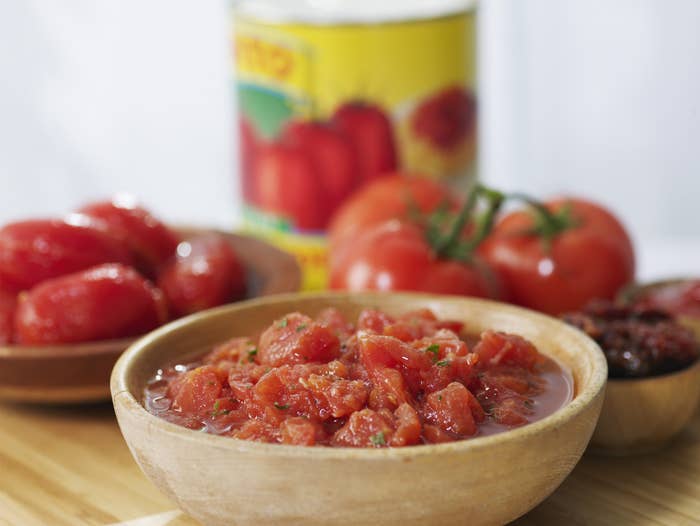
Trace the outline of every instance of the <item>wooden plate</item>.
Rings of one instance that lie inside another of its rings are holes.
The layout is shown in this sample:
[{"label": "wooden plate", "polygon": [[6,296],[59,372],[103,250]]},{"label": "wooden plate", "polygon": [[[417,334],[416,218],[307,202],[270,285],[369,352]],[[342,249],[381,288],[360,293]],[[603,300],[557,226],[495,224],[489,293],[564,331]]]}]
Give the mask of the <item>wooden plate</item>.
[{"label": "wooden plate", "polygon": [[[68,403],[101,401],[109,398],[109,379],[112,367],[120,355],[136,338],[53,346],[0,346],[0,400],[6,401],[44,403]],[[242,235],[219,232],[229,238],[232,245],[243,262],[248,272],[248,298],[287,292],[299,291],[301,280],[300,270],[294,257],[260,240]],[[194,235],[213,231],[200,229],[180,229],[184,239]]]}]

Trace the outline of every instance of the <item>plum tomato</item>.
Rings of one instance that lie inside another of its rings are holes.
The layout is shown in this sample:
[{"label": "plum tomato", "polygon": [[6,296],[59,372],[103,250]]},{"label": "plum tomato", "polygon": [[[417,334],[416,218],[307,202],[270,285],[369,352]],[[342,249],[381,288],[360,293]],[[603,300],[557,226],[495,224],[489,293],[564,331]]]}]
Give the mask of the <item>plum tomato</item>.
[{"label": "plum tomato", "polygon": [[127,195],[117,195],[110,201],[98,202],[86,205],[78,210],[78,214],[92,218],[102,223],[109,233],[121,240],[129,246],[135,258],[135,263],[138,270],[148,277],[155,277],[156,272],[163,263],[172,257],[179,242],[179,238],[174,232],[145,209],[138,205],[135,199]]},{"label": "plum tomato", "polygon": [[487,298],[497,296],[497,287],[488,268],[475,260],[471,263],[439,259],[429,245],[422,230],[413,225],[396,221],[390,221],[367,230],[356,238],[350,250],[343,251],[331,261],[330,276],[331,289],[364,290],[409,290],[445,294],[467,295]]},{"label": "plum tomato", "polygon": [[546,202],[542,207],[529,210],[518,210],[504,216],[496,225],[491,235],[479,248],[479,253],[495,271],[503,284],[510,300],[517,304],[551,314],[582,309],[593,298],[612,299],[623,286],[634,279],[635,261],[633,247],[629,236],[617,218],[601,206],[581,199],[565,198]]},{"label": "plum tomato", "polygon": [[164,323],[167,318],[167,309],[162,293],[133,269],[119,264],[105,264],[80,272],[44,281],[20,296],[15,316],[15,331],[17,344],[55,344],[81,342],[136,336],[144,333]]},{"label": "plum tomato", "polygon": [[343,104],[334,112],[331,121],[334,126],[341,130],[350,138],[358,158],[360,175],[363,182],[367,182],[389,173],[397,169],[397,154],[393,126],[388,116],[379,106],[361,101],[355,101]]},{"label": "plum tomato", "polygon": [[227,238],[221,235],[212,233],[181,242],[177,249],[177,256],[167,263],[159,274],[157,283],[165,295],[172,314],[178,317],[223,304],[242,297],[246,290],[246,277],[244,268]]},{"label": "plum tomato", "polygon": [[406,219],[412,210],[425,214],[429,214],[444,205],[455,209],[457,201],[446,187],[435,181],[422,177],[418,174],[396,173],[372,182],[364,186],[350,197],[335,213],[329,226],[328,235],[331,257],[348,241],[352,244],[358,234],[370,227],[392,219]]},{"label": "plum tomato", "polygon": [[328,205],[325,200],[317,167],[306,150],[300,146],[281,143],[275,143],[259,147],[255,169],[255,176],[257,203],[263,211],[274,213],[284,217],[293,227],[303,230],[319,230],[325,227],[328,216]]},{"label": "plum tomato", "polygon": [[9,224],[0,229],[0,278],[9,285],[20,290],[28,289],[45,280],[86,269],[93,266],[105,263],[118,263],[131,264],[132,258],[128,250],[123,244],[107,233],[89,226],[68,223],[60,220],[28,220]]},{"label": "plum tomato", "polygon": [[12,343],[14,339],[13,333],[14,333],[13,323],[17,300],[17,294],[12,291],[4,290],[0,284],[0,345],[5,344]]},{"label": "plum tomato", "polygon": [[352,192],[359,182],[357,171],[357,159],[353,148],[347,137],[339,130],[326,123],[314,121],[291,121],[282,132],[282,141],[302,147],[310,157],[316,168],[328,207],[330,214]]}]

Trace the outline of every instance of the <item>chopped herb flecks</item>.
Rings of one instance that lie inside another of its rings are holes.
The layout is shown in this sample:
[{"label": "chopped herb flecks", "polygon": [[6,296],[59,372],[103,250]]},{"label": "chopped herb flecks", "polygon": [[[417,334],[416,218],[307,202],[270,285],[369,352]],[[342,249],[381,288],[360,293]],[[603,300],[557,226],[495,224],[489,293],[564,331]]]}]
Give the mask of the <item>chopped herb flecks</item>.
[{"label": "chopped herb flecks", "polygon": [[438,344],[432,344],[425,349],[425,352],[430,353],[432,353],[432,359],[434,363],[438,360],[440,347]]},{"label": "chopped herb flecks", "polygon": [[378,447],[386,444],[384,433],[383,431],[380,431],[375,434],[371,436],[370,437],[370,441],[373,446]]},{"label": "chopped herb flecks", "polygon": [[445,367],[450,365],[450,360],[443,360],[436,363],[436,365],[440,367]]},{"label": "chopped herb flecks", "polygon": [[300,325],[296,327],[296,332],[300,332],[304,330],[307,326],[307,324],[300,324]]},{"label": "chopped herb flecks", "polygon": [[289,409],[290,406],[287,404],[280,404],[276,402],[272,405],[279,410],[285,410]]},{"label": "chopped herb flecks", "polygon": [[283,328],[287,326],[288,324],[288,320],[285,316],[279,323],[278,326],[281,328]]},{"label": "chopped herb flecks", "polygon": [[249,362],[253,362],[258,352],[258,350],[259,349],[255,348],[248,351],[248,358]]}]

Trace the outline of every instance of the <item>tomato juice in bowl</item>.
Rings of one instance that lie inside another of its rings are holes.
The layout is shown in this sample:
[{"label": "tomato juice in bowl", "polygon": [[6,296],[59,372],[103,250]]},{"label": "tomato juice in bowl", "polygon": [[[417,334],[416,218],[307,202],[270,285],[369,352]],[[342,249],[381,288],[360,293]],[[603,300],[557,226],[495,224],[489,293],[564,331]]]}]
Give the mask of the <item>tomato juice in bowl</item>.
[{"label": "tomato juice in bowl", "polygon": [[[280,296],[221,308],[180,320],[145,337],[129,349],[114,369],[112,380],[113,401],[120,426],[134,456],[148,476],[186,511],[205,524],[228,524],[234,519],[241,524],[361,524],[382,517],[381,524],[420,524],[430,520],[442,524],[462,524],[466,515],[476,524],[500,524],[517,518],[550,494],[574,466],[586,446],[600,410],[607,368],[600,350],[584,334],[553,319],[515,307],[480,300],[413,294],[362,294],[316,293]],[[141,403],[144,390],[154,372],[164,364],[199,355],[232,335],[253,335],[294,309],[314,316],[327,307],[338,308],[347,318],[353,318],[370,306],[396,316],[422,308],[430,309],[441,319],[469,322],[468,333],[480,333],[491,328],[521,335],[573,374],[574,386],[573,399],[563,407],[539,421],[506,432],[447,443],[388,448],[305,447],[260,443],[185,429],[148,413]],[[432,495],[430,499],[416,503],[415,492]],[[313,494],[314,507],[303,504]],[[386,502],[399,502],[403,505],[387,507]]]},{"label": "tomato juice in bowl", "polygon": [[375,3],[367,0],[348,2],[297,0],[246,0],[233,3],[232,16],[234,86],[238,107],[239,166],[238,173],[244,208],[243,219],[246,229],[296,254],[304,270],[304,288],[322,289],[326,282],[326,229],[336,209],[364,184],[396,172],[419,174],[465,189],[475,179],[477,142],[476,49],[476,3],[472,0],[448,0]]}]

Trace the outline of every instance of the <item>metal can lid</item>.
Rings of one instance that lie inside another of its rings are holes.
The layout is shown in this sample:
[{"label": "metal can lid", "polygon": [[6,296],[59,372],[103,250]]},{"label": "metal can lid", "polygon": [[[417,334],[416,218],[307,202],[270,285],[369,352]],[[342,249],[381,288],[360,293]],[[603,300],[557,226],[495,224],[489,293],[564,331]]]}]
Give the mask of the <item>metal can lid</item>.
[{"label": "metal can lid", "polygon": [[233,7],[237,14],[251,17],[264,22],[281,23],[290,22],[315,25],[370,24],[431,19],[472,10],[475,6],[478,0],[276,0],[233,0]]}]

